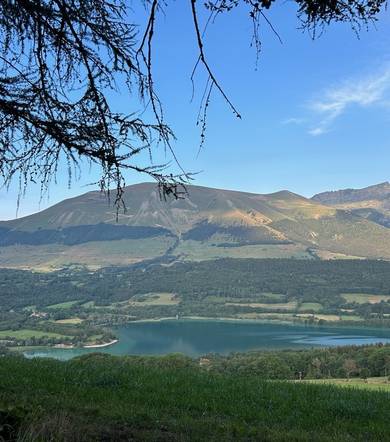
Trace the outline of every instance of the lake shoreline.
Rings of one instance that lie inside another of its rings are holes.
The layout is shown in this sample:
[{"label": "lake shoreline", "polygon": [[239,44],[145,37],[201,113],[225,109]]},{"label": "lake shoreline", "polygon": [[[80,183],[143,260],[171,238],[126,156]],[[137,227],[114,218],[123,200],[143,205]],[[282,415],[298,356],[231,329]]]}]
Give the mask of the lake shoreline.
[{"label": "lake shoreline", "polygon": [[271,323],[287,325],[289,324],[294,325],[306,325],[301,322],[297,321],[296,323],[292,321],[287,321],[272,319],[248,319],[242,318],[216,317],[189,316],[184,316],[179,318],[173,317],[152,318],[135,320],[127,322],[122,325],[127,325],[135,323],[155,323],[167,321],[173,321],[171,322],[180,321],[189,321],[228,322],[250,323],[254,323],[258,324],[263,323],[267,324]]},{"label": "lake shoreline", "polygon": [[[388,328],[368,327],[355,325],[351,328],[351,324],[339,324],[334,322],[330,322],[326,324],[306,324],[302,321],[295,321],[271,319],[254,319],[240,318],[220,317],[184,316],[179,318],[172,316],[173,317],[149,318],[130,321],[120,325],[121,326],[130,327],[137,324],[147,324],[169,322],[175,323],[176,322],[207,322],[226,323],[261,325],[268,325],[292,327],[298,327],[302,329],[311,328],[324,329],[322,328],[339,329],[341,330],[347,327],[360,332],[369,331],[381,331],[381,332],[389,330]],[[84,345],[79,347],[87,350],[102,349],[113,346],[120,343],[120,339],[117,338],[109,342],[102,344],[96,344]],[[77,346],[62,344],[58,344],[52,347],[50,346],[44,347],[40,346],[36,349],[58,349],[67,351],[76,349]],[[115,333],[115,328],[119,326],[112,326],[112,329]]]},{"label": "lake shoreline", "polygon": [[158,323],[166,321],[170,321],[174,322],[179,321],[187,321],[226,322],[230,323],[233,322],[241,323],[264,324],[286,325],[302,327],[335,328],[347,328],[359,330],[366,330],[379,331],[390,330],[388,327],[378,327],[359,325],[354,321],[352,326],[351,322],[345,321],[327,321],[323,324],[315,323],[306,323],[299,319],[296,321],[290,320],[258,318],[260,319],[239,318],[223,317],[213,317],[191,316],[183,316],[178,318],[174,317],[149,318],[129,321],[120,325],[128,325],[140,323]]},{"label": "lake shoreline", "polygon": [[73,348],[48,348],[35,351],[31,348],[23,354],[27,357],[52,357],[60,359],[67,359],[97,352],[115,355],[162,355],[176,353],[181,353],[191,357],[197,357],[211,353],[221,354],[244,353],[255,351],[269,350],[276,351],[280,350],[314,348],[357,346],[379,344],[383,345],[390,344],[390,329],[373,331],[357,329],[316,326],[285,324],[267,323],[251,320],[243,320],[232,318],[211,318],[190,316],[179,320],[168,317],[151,319],[120,325],[113,330],[117,338],[109,343]]},{"label": "lake shoreline", "polygon": [[102,348],[110,346],[115,344],[119,342],[119,339],[115,339],[107,343],[99,344],[84,345],[83,348],[89,349],[92,348]]}]

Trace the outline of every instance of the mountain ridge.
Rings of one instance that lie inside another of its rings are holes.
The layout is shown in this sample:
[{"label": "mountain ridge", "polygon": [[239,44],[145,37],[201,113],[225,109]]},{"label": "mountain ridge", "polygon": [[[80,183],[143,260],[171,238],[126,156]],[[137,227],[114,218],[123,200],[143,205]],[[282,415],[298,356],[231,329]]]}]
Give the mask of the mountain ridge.
[{"label": "mountain ridge", "polygon": [[387,181],[362,188],[357,189],[351,188],[342,189],[333,191],[328,191],[319,193],[313,196],[311,199],[322,203],[337,204],[345,202],[349,202],[358,201],[377,198],[380,199],[386,198],[390,196],[390,183]]},{"label": "mountain ridge", "polygon": [[312,200],[327,205],[334,207],[338,209],[347,210],[357,215],[383,226],[390,228],[390,183],[387,181],[378,184],[359,189],[343,189],[338,191],[324,192],[313,196]]},{"label": "mountain ridge", "polygon": [[318,258],[351,257],[385,259],[390,259],[390,228],[347,208],[326,204],[318,200],[321,196],[310,199],[286,190],[265,194],[260,194],[198,186],[188,186],[188,193],[184,199],[161,199],[155,183],[140,183],[126,188],[123,198],[128,211],[119,213],[117,221],[115,209],[100,192],[94,191],[60,202],[38,213],[14,220],[0,222],[0,266],[28,266],[28,258],[44,267],[78,264],[96,266],[125,264],[172,255],[175,259],[190,260],[213,259],[223,257],[248,257],[267,258],[271,257]]}]

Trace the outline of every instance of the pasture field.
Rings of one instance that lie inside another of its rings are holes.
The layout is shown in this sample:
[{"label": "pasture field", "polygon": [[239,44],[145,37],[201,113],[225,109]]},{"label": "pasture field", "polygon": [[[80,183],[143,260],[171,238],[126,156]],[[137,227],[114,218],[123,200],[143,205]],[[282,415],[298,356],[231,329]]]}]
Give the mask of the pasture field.
[{"label": "pasture field", "polygon": [[82,323],[83,320],[79,318],[75,317],[76,318],[71,318],[56,320],[55,323],[60,324],[78,324]]},{"label": "pasture field", "polygon": [[259,308],[273,310],[286,310],[291,311],[295,310],[297,306],[297,302],[295,301],[289,301],[291,302],[283,303],[284,302],[278,303],[258,303],[254,302],[250,303],[226,303],[226,305],[235,306],[239,306],[255,308]]},{"label": "pasture field", "polygon": [[95,302],[93,301],[88,301],[84,303],[81,306],[84,308],[93,308],[95,306]]},{"label": "pasture field", "polygon": [[318,312],[322,310],[323,308],[322,304],[314,302],[303,302],[300,306],[298,310],[299,312],[310,311]]},{"label": "pasture field", "polygon": [[264,244],[258,245],[243,245],[235,247],[226,247],[214,245],[211,241],[202,242],[190,240],[180,241],[178,246],[175,250],[175,254],[179,256],[182,261],[195,261],[210,260],[224,258],[252,258],[256,259],[271,258],[285,258],[312,259],[312,257],[302,246],[293,244],[273,245]]},{"label": "pasture field", "polygon": [[325,314],[320,314],[314,313],[316,314],[306,313],[298,313],[295,317],[302,318],[312,318],[316,320],[321,320],[329,322],[346,321],[355,321],[353,322],[363,321],[363,318],[357,315],[347,315]]},{"label": "pasture field", "polygon": [[51,338],[62,338],[65,336],[64,335],[56,333],[37,330],[22,329],[20,330],[6,330],[0,331],[0,339],[3,339],[7,337],[10,337],[18,339],[29,339],[33,337],[38,338],[44,337],[45,336]]},{"label": "pasture field", "polygon": [[295,315],[299,318],[309,318],[313,317],[314,319],[321,320],[321,319],[327,321],[333,322],[341,320],[339,315],[327,314],[315,314],[303,313],[299,313]]},{"label": "pasture field", "polygon": [[346,293],[340,295],[346,300],[346,301],[350,303],[354,302],[358,304],[366,304],[364,303],[375,304],[382,302],[380,301],[384,301],[386,302],[390,300],[390,296],[386,295],[376,295],[360,293],[358,293],[344,294]]},{"label": "pasture field", "polygon": [[355,315],[340,315],[340,319],[346,321],[354,321],[356,322],[363,321],[363,318],[361,316]]},{"label": "pasture field", "polygon": [[238,319],[253,320],[268,320],[285,321],[289,322],[293,321],[294,317],[295,316],[291,313],[258,313],[253,312],[249,313],[241,313],[236,315],[237,320]]},{"label": "pasture field", "polygon": [[259,294],[261,295],[259,296],[264,296],[270,299],[277,301],[283,300],[285,299],[285,295],[284,294],[268,292],[263,292]]},{"label": "pasture field", "polygon": [[341,379],[330,379],[308,380],[303,382],[315,384],[330,385],[334,385],[339,387],[348,388],[352,388],[368,390],[385,391],[390,392],[390,382],[388,377],[374,377],[372,378],[362,379],[358,379],[354,378],[349,380],[345,378]]},{"label": "pasture field", "polygon": [[13,245],[5,247],[0,247],[0,267],[7,268],[26,269],[42,272],[52,272],[68,266],[76,265],[85,266],[92,270],[95,270],[106,266],[117,265],[129,265],[143,260],[162,256],[173,243],[173,239],[168,237],[157,237],[152,239],[148,238],[144,239],[126,239],[107,241],[94,241],[70,246],[61,244],[53,244],[32,246],[30,245]]},{"label": "pasture field", "polygon": [[50,305],[45,308],[49,309],[69,309],[80,301],[76,300],[74,301],[69,301],[56,304]]},{"label": "pasture field", "polygon": [[[271,304],[280,302],[282,303],[286,300],[286,296],[282,294],[266,292],[260,292],[262,293],[255,294],[249,297],[248,298],[249,302],[253,303],[254,302],[261,302],[257,299],[264,299],[272,301]],[[225,295],[210,295],[205,297],[204,300],[205,302],[212,303],[226,304],[228,302],[232,303],[236,301],[237,303],[237,298],[232,297],[228,293]],[[247,301],[240,300],[241,304],[242,303]],[[262,302],[265,303],[267,302]]]},{"label": "pasture field", "polygon": [[174,305],[178,305],[180,301],[175,294],[169,293],[151,293],[130,299],[127,303],[131,306],[147,306]]}]

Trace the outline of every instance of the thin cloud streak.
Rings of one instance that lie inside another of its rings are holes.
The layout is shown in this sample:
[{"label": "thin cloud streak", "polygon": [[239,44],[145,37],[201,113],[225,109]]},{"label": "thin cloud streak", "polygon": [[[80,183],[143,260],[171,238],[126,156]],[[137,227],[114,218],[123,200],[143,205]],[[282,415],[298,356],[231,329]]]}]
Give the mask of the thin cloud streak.
[{"label": "thin cloud streak", "polygon": [[308,130],[308,133],[313,136],[319,136],[323,134],[328,132],[329,130],[324,127],[319,127]]},{"label": "thin cloud streak", "polygon": [[352,79],[339,86],[330,89],[325,92],[323,98],[315,100],[308,105],[309,109],[316,114],[323,117],[314,127],[310,129],[308,133],[313,136],[319,136],[329,131],[331,126],[336,119],[346,112],[349,108],[356,107],[367,108],[365,107],[386,105],[386,95],[390,88],[390,65],[380,73],[357,81]]},{"label": "thin cloud streak", "polygon": [[291,117],[293,118],[289,118],[282,121],[281,124],[286,125],[291,125],[289,124],[295,125],[299,125],[305,123],[306,120],[303,118],[299,118]]}]

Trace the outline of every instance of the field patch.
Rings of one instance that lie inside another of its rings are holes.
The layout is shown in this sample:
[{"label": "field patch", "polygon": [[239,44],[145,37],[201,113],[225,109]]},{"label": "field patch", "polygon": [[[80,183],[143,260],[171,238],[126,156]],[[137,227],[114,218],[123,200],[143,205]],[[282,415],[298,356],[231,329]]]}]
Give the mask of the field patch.
[{"label": "field patch", "polygon": [[299,312],[312,311],[317,312],[321,311],[323,307],[322,304],[313,302],[306,302],[302,303],[298,310]]},{"label": "field patch", "polygon": [[74,305],[80,302],[78,301],[80,300],[77,300],[73,301],[69,301],[61,303],[50,305],[45,308],[49,309],[68,309],[72,307]]},{"label": "field patch", "polygon": [[364,319],[357,315],[347,315],[325,314],[315,314],[303,313],[299,313],[294,316],[301,318],[312,318],[318,320],[322,320],[327,321],[334,322],[342,320],[351,321],[361,321]]},{"label": "field patch", "polygon": [[65,336],[60,334],[56,333],[38,330],[22,329],[20,330],[8,330],[0,331],[0,339],[4,339],[7,337],[18,339],[29,339],[33,337],[38,338],[46,337],[53,338],[62,338]]},{"label": "field patch", "polygon": [[180,241],[179,246],[175,249],[175,253],[182,261],[195,261],[210,260],[222,258],[253,258],[257,259],[268,258],[285,258],[312,259],[312,256],[307,252],[305,248],[300,245],[293,244],[273,245],[266,244],[246,245],[234,247],[220,246],[216,245],[211,241],[205,241],[203,242],[190,240]]},{"label": "field patch", "polygon": [[390,295],[376,295],[360,293],[352,293],[348,294],[342,293],[341,295],[347,302],[352,303],[354,302],[358,304],[366,304],[364,303],[375,304],[379,303],[382,301],[390,301]]},{"label": "field patch", "polygon": [[95,302],[93,301],[88,301],[84,303],[81,306],[84,308],[93,308],[95,306]]},{"label": "field patch", "polygon": [[263,292],[259,294],[259,296],[266,297],[273,300],[277,301],[279,300],[283,300],[285,299],[285,295],[278,293],[267,292]]},{"label": "field patch", "polygon": [[295,315],[297,316],[295,317],[304,318],[313,318],[319,320],[331,321],[332,322],[341,320],[341,318],[339,315],[325,314],[311,314],[299,313]]},{"label": "field patch", "polygon": [[38,245],[13,245],[5,247],[0,247],[0,268],[10,268],[36,270],[42,272],[52,272],[75,264],[88,267],[89,269],[94,270],[104,267],[114,265],[129,265],[147,259],[155,258],[163,255],[174,244],[174,238],[167,236],[158,236],[158,237],[138,239],[124,239],[108,241],[93,241],[81,244],[73,245],[56,244]]},{"label": "field patch", "polygon": [[350,321],[361,321],[364,319],[361,316],[357,315],[342,315],[340,316],[341,320]]},{"label": "field patch", "polygon": [[285,295],[276,293],[262,292],[254,295],[243,298],[238,298],[233,296],[225,295],[227,296],[221,295],[218,296],[214,295],[209,295],[204,298],[204,302],[217,303],[217,304],[236,303],[242,304],[243,303],[257,303],[255,302],[263,303],[268,305],[268,303],[263,301],[266,297],[266,301],[270,300],[272,304],[277,303],[279,301],[282,303],[285,299]]},{"label": "field patch", "polygon": [[83,320],[79,318],[75,317],[77,318],[70,318],[66,319],[56,320],[55,323],[60,324],[80,324]]},{"label": "field patch", "polygon": [[180,303],[180,301],[176,294],[169,293],[153,293],[149,294],[143,295],[133,298],[126,303],[131,306],[148,306],[169,305],[176,305]]},{"label": "field patch", "polygon": [[387,377],[373,377],[365,379],[367,380],[354,378],[349,380],[347,379],[320,379],[303,381],[303,382],[316,384],[329,385],[334,385],[345,388],[353,388],[369,390],[386,391],[390,392],[390,382]]},{"label": "field patch", "polygon": [[248,313],[241,313],[234,316],[236,319],[249,320],[267,320],[286,321],[291,322],[294,318],[293,314],[289,313],[261,313],[252,312]]},{"label": "field patch", "polygon": [[232,303],[230,302],[225,304],[225,305],[234,306],[249,307],[254,308],[260,308],[272,310],[295,310],[297,307],[297,302],[295,301],[289,301],[291,302],[283,303],[255,303],[257,302],[249,303],[240,303],[236,302]]},{"label": "field patch", "polygon": [[347,260],[345,259],[354,260],[362,260],[366,259],[365,257],[352,255],[341,253],[332,252],[328,250],[325,250],[315,249],[314,254],[319,258],[323,260]]}]

